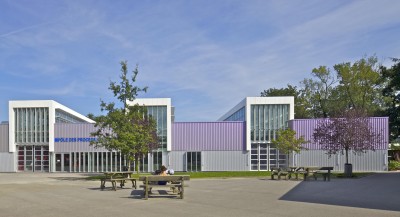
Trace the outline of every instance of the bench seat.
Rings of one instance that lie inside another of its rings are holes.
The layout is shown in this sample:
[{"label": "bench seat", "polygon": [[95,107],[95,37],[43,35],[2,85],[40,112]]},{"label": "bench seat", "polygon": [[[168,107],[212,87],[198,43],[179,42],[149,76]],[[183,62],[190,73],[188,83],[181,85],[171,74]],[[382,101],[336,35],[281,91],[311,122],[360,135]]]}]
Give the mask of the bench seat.
[{"label": "bench seat", "polygon": [[[183,183],[186,180],[190,180],[190,176],[186,175],[185,176],[177,175],[161,176],[157,175],[153,175],[151,176],[145,176],[139,177],[139,181],[143,181],[143,184],[138,187],[143,188],[143,195],[146,200],[148,199],[149,191],[150,193],[153,188],[169,188],[173,190],[173,193],[177,193],[180,197],[182,200],[184,197],[184,187],[189,187]],[[164,185],[159,185],[157,181],[165,181],[168,183]]]},{"label": "bench seat", "polygon": [[101,184],[100,188],[103,190],[104,190],[106,181],[107,182],[111,182],[113,191],[114,190],[115,192],[117,188],[117,182],[119,183],[121,188],[123,188],[124,187],[126,182],[129,181],[133,182],[132,183],[132,188],[136,189],[136,184],[137,178],[102,178],[101,180]]}]

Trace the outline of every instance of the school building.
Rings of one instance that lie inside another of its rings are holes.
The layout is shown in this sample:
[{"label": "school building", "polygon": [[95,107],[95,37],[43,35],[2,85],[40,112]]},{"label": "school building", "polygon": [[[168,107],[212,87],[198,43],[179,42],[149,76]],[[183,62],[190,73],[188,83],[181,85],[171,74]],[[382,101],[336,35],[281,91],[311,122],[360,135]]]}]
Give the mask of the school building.
[{"label": "school building", "polygon": [[[138,99],[128,104],[138,104],[147,107],[148,112],[156,121],[160,147],[144,157],[140,165],[140,170],[146,172],[152,172],[164,165],[177,171],[267,171],[274,167],[286,167],[289,157],[290,166],[333,166],[335,170],[343,170],[344,156],[338,154],[329,158],[322,149],[312,142],[312,134],[318,122],[318,119],[294,119],[294,97],[246,97],[218,120],[214,122],[174,122],[174,109],[169,98],[158,98]],[[51,100],[32,100],[28,101],[9,101],[9,120],[0,124],[0,172],[96,172],[121,171],[126,168],[126,158],[119,152],[90,146],[90,141],[96,139],[89,135],[95,130],[94,121],[63,105]],[[383,140],[375,147],[375,151],[369,151],[362,155],[350,155],[350,161],[354,171],[386,171],[388,164],[387,160],[388,150],[388,118],[384,117],[368,118],[374,130],[382,132]],[[271,142],[276,136],[277,130],[290,127],[294,129],[298,136],[303,136],[310,142],[304,146],[308,149],[296,154],[285,155],[279,152]]]}]

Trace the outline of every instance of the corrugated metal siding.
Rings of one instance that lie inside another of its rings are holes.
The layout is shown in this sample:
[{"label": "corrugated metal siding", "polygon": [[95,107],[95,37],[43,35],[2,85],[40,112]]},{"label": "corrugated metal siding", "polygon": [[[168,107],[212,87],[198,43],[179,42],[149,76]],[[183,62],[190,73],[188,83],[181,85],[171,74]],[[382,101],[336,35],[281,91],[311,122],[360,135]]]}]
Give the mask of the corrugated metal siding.
[{"label": "corrugated metal siding", "polygon": [[[312,150],[318,150],[322,148],[313,142],[313,135],[315,128],[319,125],[317,124],[324,119],[296,119],[289,122],[289,127],[296,131],[296,136],[298,137],[303,136],[309,143],[302,146],[306,148]],[[377,132],[381,132],[383,137],[381,142],[374,148],[377,150],[387,150],[388,148],[389,135],[388,126],[388,117],[372,117],[368,118],[371,124],[372,128]]]},{"label": "corrugated metal siding", "polygon": [[230,151],[238,151],[245,150],[245,122],[231,122],[226,121],[222,122],[176,122],[172,124],[172,151],[217,151],[221,150]]},{"label": "corrugated metal siding", "polygon": [[0,153],[0,172],[16,172],[16,166],[15,153],[10,153],[6,152],[8,153]]},{"label": "corrugated metal siding", "polygon": [[[54,129],[55,138],[91,138],[90,133],[96,130],[93,124],[86,123],[78,124],[72,124],[56,123]],[[69,152],[99,152],[108,151],[104,148],[95,148],[94,146],[90,146],[90,142],[78,141],[74,142],[55,142],[54,149],[56,153]]]},{"label": "corrugated metal siding", "polygon": [[[329,157],[324,150],[305,150],[300,152],[300,154],[295,154],[293,160],[294,166],[333,166],[335,171],[344,171],[345,156],[340,154]],[[360,155],[354,155],[353,153],[349,153],[349,163],[353,164],[353,171],[359,172],[366,171],[387,171],[387,150],[378,150],[374,151],[367,151],[367,153]]]},{"label": "corrugated metal siding", "polygon": [[244,151],[203,151],[202,154],[202,171],[249,171],[249,161],[248,152]]},{"label": "corrugated metal siding", "polygon": [[9,150],[9,125],[7,124],[0,124],[0,152],[8,152]]},{"label": "corrugated metal siding", "polygon": [[[249,171],[249,161],[248,152],[244,151],[202,151],[201,154],[202,167],[202,171]],[[175,170],[176,171],[182,171],[186,170],[186,160],[185,151],[173,151],[168,153],[168,162],[166,166]]]},{"label": "corrugated metal siding", "polygon": [[186,169],[185,166],[185,151],[173,151],[168,153],[168,158],[166,166],[175,170],[176,171],[183,171]]}]

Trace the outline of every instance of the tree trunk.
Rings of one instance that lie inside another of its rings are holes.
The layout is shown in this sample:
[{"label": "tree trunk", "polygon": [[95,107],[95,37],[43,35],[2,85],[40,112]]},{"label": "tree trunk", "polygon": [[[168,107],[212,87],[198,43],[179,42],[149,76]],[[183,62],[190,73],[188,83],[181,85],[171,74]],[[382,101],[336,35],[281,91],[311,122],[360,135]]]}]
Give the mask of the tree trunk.
[{"label": "tree trunk", "polygon": [[139,159],[136,158],[135,161],[135,170],[137,173],[138,175],[139,173]]},{"label": "tree trunk", "polygon": [[352,164],[345,163],[347,164],[343,165],[345,166],[344,171],[345,178],[346,177],[352,177]]},{"label": "tree trunk", "polygon": [[287,160],[288,159],[287,161],[288,163],[288,167],[290,167],[290,154],[289,152]]},{"label": "tree trunk", "polygon": [[352,177],[352,164],[349,164],[348,157],[348,148],[345,149],[346,158],[346,162],[344,166],[345,166],[344,171],[345,178],[346,177]]},{"label": "tree trunk", "polygon": [[137,173],[138,175],[139,173],[139,159],[138,155],[135,155],[135,169]]},{"label": "tree trunk", "polygon": [[128,166],[127,171],[130,172],[131,170],[131,161],[128,156],[127,164],[127,168]]}]

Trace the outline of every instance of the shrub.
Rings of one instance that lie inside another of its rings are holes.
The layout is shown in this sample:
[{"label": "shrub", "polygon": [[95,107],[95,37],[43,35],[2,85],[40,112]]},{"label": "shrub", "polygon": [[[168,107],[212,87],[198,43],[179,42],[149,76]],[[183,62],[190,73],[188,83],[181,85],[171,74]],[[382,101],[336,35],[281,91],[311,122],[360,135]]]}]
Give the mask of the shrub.
[{"label": "shrub", "polygon": [[395,170],[400,170],[400,163],[399,161],[395,161],[393,160],[389,162],[389,170],[392,170],[390,171]]}]

